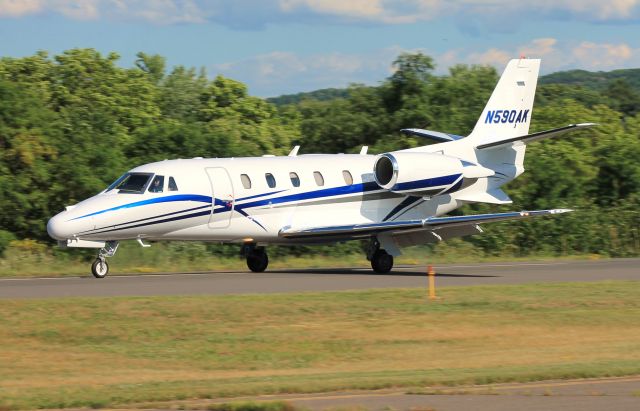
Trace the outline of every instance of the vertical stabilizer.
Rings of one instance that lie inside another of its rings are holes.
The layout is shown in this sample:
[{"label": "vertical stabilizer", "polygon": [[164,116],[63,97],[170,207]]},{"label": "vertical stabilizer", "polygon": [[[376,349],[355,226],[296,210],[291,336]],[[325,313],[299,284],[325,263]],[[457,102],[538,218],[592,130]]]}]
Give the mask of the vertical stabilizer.
[{"label": "vertical stabilizer", "polygon": [[508,64],[472,132],[468,137],[478,143],[488,143],[510,137],[522,136],[528,134],[532,114],[532,110],[540,65],[540,59],[513,59]]}]

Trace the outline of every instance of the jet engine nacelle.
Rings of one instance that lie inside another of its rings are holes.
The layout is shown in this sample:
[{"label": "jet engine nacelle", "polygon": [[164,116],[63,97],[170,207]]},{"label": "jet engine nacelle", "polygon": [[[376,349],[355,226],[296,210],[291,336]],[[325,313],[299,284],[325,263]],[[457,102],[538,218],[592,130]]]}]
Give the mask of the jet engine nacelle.
[{"label": "jet engine nacelle", "polygon": [[374,177],[376,182],[380,187],[393,192],[424,196],[432,196],[440,193],[456,191],[468,186],[480,178],[493,175],[494,171],[481,166],[477,164],[442,154],[411,152],[395,152],[382,154],[376,159],[374,167]]}]

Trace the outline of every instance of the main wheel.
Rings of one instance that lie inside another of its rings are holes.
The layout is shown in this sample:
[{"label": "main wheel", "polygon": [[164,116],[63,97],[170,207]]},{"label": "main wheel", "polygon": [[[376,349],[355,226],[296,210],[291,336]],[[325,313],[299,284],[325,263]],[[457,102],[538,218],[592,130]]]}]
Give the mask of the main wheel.
[{"label": "main wheel", "polygon": [[371,265],[373,269],[376,273],[380,273],[382,274],[390,272],[393,266],[393,257],[384,250],[377,250],[374,254],[371,260]]},{"label": "main wheel", "polygon": [[247,255],[246,259],[248,268],[253,272],[264,272],[268,265],[268,258],[267,253],[263,250],[254,250],[253,252]]},{"label": "main wheel", "polygon": [[103,259],[97,258],[93,263],[91,267],[91,269],[92,273],[95,278],[103,278],[108,274],[109,268],[107,263],[105,259]]}]

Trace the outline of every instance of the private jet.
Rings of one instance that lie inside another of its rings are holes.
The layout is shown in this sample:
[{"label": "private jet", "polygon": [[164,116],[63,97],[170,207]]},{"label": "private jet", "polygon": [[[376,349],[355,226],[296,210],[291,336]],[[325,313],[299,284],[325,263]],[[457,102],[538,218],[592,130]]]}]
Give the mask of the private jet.
[{"label": "private jet", "polygon": [[267,245],[327,244],[352,240],[369,240],[366,255],[376,273],[388,273],[403,247],[441,241],[456,237],[482,233],[481,224],[565,213],[570,209],[556,209],[457,216],[446,215],[467,203],[511,204],[511,200],[501,187],[522,174],[526,146],[531,142],[594,126],[593,123],[573,124],[550,130],[529,134],[540,60],[520,58],[509,62],[471,133],[466,137],[435,131],[412,128],[400,130],[406,135],[425,138],[432,144],[370,156],[364,146],[359,154],[298,154],[298,145],[287,155],[238,158],[200,158],[168,160],[142,165],[127,172],[98,194],[66,209],[49,220],[46,231],[64,248],[96,248],[98,252],[90,270],[96,278],[104,278],[109,270],[107,259],[115,254],[121,240],[135,240],[145,248],[148,241],[202,241],[238,244],[250,271],[263,272],[268,266]]}]

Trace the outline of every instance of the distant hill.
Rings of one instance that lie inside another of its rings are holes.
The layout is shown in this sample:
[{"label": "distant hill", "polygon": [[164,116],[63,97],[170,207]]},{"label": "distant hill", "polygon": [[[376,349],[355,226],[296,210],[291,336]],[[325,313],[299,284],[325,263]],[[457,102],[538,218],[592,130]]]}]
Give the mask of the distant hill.
[{"label": "distant hill", "polygon": [[[630,86],[640,93],[640,68],[636,69],[623,69],[606,72],[601,71],[593,72],[582,70],[574,70],[562,71],[542,76],[539,79],[539,84],[543,85],[552,84],[559,84],[579,86],[596,91],[603,91],[613,82],[618,79],[623,79]],[[276,97],[269,98],[266,100],[276,105],[296,104],[303,100],[309,99],[323,101],[339,98],[346,98],[349,94],[348,88],[327,88],[309,92],[305,92],[283,95]]]},{"label": "distant hill", "polygon": [[311,99],[313,100],[324,101],[339,98],[344,98],[348,96],[349,92],[347,88],[326,88],[308,92],[299,92],[301,93],[283,95],[265,99],[269,102],[279,106],[290,104],[296,104],[303,100]]},{"label": "distant hill", "polygon": [[554,73],[540,77],[539,84],[561,84],[582,86],[582,87],[599,91],[605,90],[613,81],[620,79],[625,80],[627,84],[638,91],[640,91],[640,69],[622,69],[606,72],[601,71],[593,72],[582,70],[575,70],[563,71]]}]

